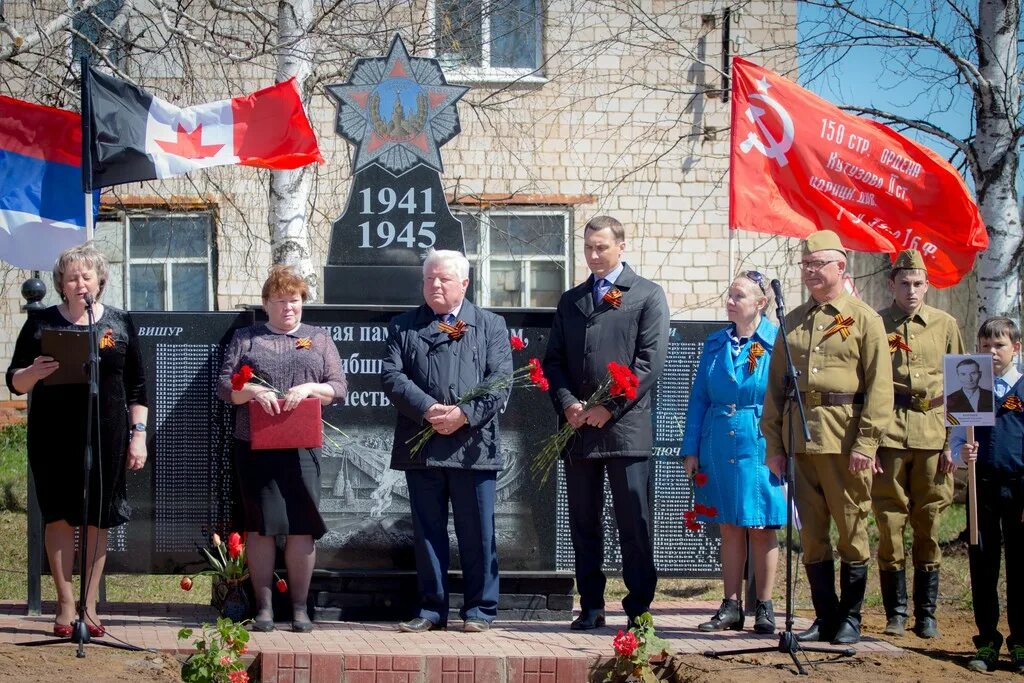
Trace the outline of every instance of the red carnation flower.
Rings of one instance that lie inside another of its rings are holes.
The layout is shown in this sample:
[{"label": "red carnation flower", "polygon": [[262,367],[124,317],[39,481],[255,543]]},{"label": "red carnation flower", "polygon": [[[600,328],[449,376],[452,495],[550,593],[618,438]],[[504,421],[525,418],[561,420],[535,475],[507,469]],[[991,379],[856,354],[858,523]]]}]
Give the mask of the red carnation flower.
[{"label": "red carnation flower", "polygon": [[544,392],[548,392],[550,387],[549,382],[546,377],[541,376],[535,383],[538,389]]},{"label": "red carnation flower", "polygon": [[511,336],[510,341],[511,347],[513,351],[520,351],[524,349],[526,345],[523,339],[517,336]]},{"label": "red carnation flower", "polygon": [[687,510],[682,513],[683,518],[688,522],[692,522],[695,521],[697,514],[697,510]]},{"label": "red carnation flower", "polygon": [[717,516],[717,507],[709,506],[705,508],[703,515],[708,517],[713,518]]},{"label": "red carnation flower", "polygon": [[694,477],[694,483],[699,487],[703,487],[707,484],[708,480],[708,475],[702,472],[698,472]]},{"label": "red carnation flower", "polygon": [[232,389],[235,391],[239,391],[243,390],[245,385],[253,376],[253,370],[249,365],[243,364],[238,372],[233,374],[231,379]]},{"label": "red carnation flower", "polygon": [[687,520],[685,523],[686,530],[696,532],[701,530],[701,527],[699,523],[695,521]]},{"label": "red carnation flower", "polygon": [[193,582],[191,578],[187,576],[181,577],[180,585],[181,589],[185,591],[190,591],[193,586]]},{"label": "red carnation flower", "polygon": [[639,642],[635,634],[631,631],[627,631],[619,630],[619,631],[613,642],[615,651],[620,656],[630,658],[639,646]]},{"label": "red carnation flower", "polygon": [[283,579],[278,579],[276,583],[276,588],[278,592],[283,593],[287,592],[288,588],[286,581]]},{"label": "red carnation flower", "polygon": [[249,674],[245,671],[233,671],[228,673],[229,683],[249,683]]}]

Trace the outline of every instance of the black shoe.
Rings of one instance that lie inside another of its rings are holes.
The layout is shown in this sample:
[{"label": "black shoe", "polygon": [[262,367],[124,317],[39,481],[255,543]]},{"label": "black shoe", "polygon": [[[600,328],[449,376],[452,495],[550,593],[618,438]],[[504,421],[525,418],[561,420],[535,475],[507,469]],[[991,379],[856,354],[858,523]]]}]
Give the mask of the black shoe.
[{"label": "black shoe", "polygon": [[760,634],[775,634],[776,626],[773,604],[771,600],[763,601],[758,600],[755,607],[755,615],[754,632]]},{"label": "black shoe", "polygon": [[570,624],[570,630],[590,630],[605,626],[605,616],[602,610],[584,611]]},{"label": "black shoe", "polygon": [[816,618],[808,629],[798,633],[796,636],[797,641],[802,642],[827,642],[832,639],[822,635],[822,631],[827,628],[823,625],[821,619]]},{"label": "black shoe", "polygon": [[308,618],[304,620],[300,619],[291,621],[291,631],[299,633],[310,633],[314,628],[314,624]]},{"label": "black shoe", "polygon": [[980,646],[972,659],[967,663],[967,669],[978,672],[990,672],[995,670],[997,665],[1000,645],[994,642]]},{"label": "black shoe", "polygon": [[477,618],[469,618],[464,621],[463,630],[464,632],[471,633],[485,632],[489,630],[490,624],[486,620]]},{"label": "black shoe", "polygon": [[835,635],[836,621],[839,601],[835,591],[834,565],[832,560],[804,565],[810,587],[816,617],[811,627],[797,635],[797,640],[801,642],[809,642],[813,641],[830,642]]},{"label": "black shoe", "polygon": [[836,645],[854,644],[860,642],[861,632],[861,611],[867,580],[867,566],[842,563],[840,573],[840,594],[836,633],[831,642]]},{"label": "black shoe", "polygon": [[[882,598],[887,620],[883,633],[892,636],[904,636],[907,619],[907,603],[906,578],[904,570],[880,570],[879,575]],[[918,593],[915,589],[915,601]]]},{"label": "black shoe", "polygon": [[409,633],[419,633],[434,630],[443,630],[446,626],[442,624],[437,624],[430,620],[422,617],[417,617],[405,622],[401,622],[398,626],[399,631]]},{"label": "black shoe", "polygon": [[271,632],[275,630],[275,624],[273,620],[255,620],[251,626],[251,631],[264,632]]},{"label": "black shoe", "polygon": [[724,599],[715,615],[707,622],[702,623],[698,625],[698,630],[704,632],[709,632],[727,630],[742,630],[744,625],[744,616],[741,602],[737,600]]},{"label": "black shoe", "polygon": [[927,571],[915,568],[914,579],[914,614],[915,618],[914,631],[920,638],[931,639],[940,636],[935,615],[937,605],[939,585],[939,570]]}]

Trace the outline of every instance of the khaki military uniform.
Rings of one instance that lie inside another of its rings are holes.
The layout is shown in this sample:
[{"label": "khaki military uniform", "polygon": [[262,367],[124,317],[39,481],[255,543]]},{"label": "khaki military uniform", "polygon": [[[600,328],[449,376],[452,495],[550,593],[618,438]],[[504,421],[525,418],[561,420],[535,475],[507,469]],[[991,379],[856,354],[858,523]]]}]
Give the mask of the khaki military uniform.
[{"label": "khaki military uniform", "polygon": [[811,440],[805,442],[799,424],[794,425],[795,447],[789,452],[789,419],[798,420],[795,405],[791,413],[786,410],[785,353],[773,353],[769,369],[768,390],[761,424],[766,440],[766,457],[784,454],[796,457],[796,502],[802,524],[801,535],[805,564],[833,561],[829,535],[830,519],[836,523],[839,537],[837,549],[844,564],[865,565],[870,557],[867,528],[872,479],[870,470],[853,473],[848,469],[851,450],[873,458],[892,418],[893,396],[892,372],[884,326],[878,314],[866,304],[844,292],[831,302],[820,304],[811,299],[786,315],[787,335],[804,400]]},{"label": "khaki military uniform", "polygon": [[913,531],[913,565],[930,572],[939,568],[941,555],[937,537],[939,516],[952,501],[953,477],[938,471],[939,456],[948,446],[948,431],[944,424],[943,395],[943,355],[964,353],[964,345],[956,320],[946,313],[924,304],[915,315],[909,315],[894,304],[880,312],[888,339],[895,393],[894,415],[876,456],[883,471],[875,475],[872,488],[873,505],[880,536],[877,555],[880,569],[885,572],[905,569],[903,536],[908,517]]}]

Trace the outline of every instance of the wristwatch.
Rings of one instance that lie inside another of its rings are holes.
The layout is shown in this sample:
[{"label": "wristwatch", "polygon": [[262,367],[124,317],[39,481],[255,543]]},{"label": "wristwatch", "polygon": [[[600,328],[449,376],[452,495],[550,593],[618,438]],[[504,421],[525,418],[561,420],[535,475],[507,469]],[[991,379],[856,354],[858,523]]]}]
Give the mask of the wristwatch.
[{"label": "wristwatch", "polygon": [[146,424],[142,422],[138,422],[131,425],[130,430],[132,432],[146,432]]}]

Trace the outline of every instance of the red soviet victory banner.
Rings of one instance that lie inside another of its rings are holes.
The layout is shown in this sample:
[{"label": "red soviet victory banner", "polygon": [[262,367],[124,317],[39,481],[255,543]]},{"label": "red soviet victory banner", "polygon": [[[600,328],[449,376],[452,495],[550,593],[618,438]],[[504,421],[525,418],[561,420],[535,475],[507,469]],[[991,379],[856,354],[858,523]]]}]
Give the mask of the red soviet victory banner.
[{"label": "red soviet victory banner", "polygon": [[988,247],[988,236],[974,200],[957,171],[933,151],[872,120],[850,115],[792,82],[743,58],[734,58],[730,164],[730,227],[801,238],[821,229],[835,229],[847,247],[862,251],[895,253],[908,247],[920,250],[928,267],[930,281],[939,288],[954,285],[972,269],[976,253]]}]

